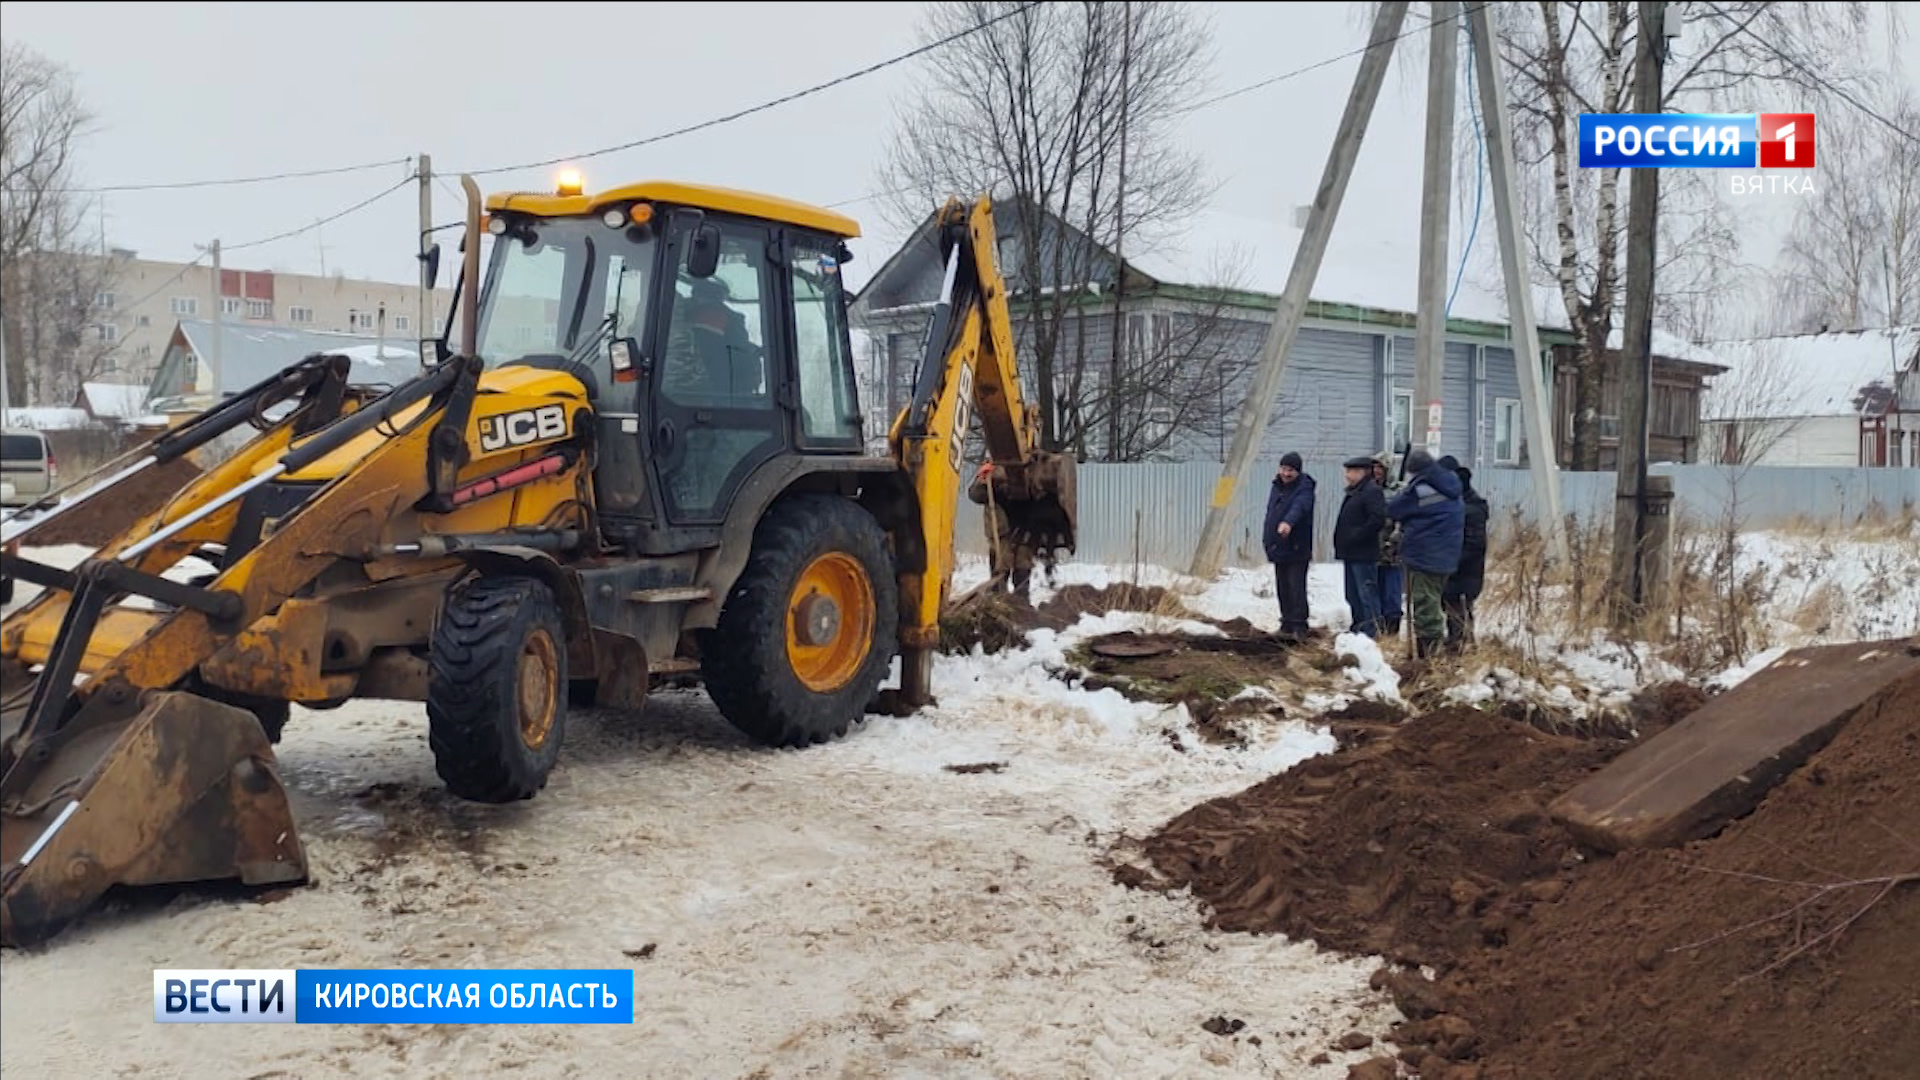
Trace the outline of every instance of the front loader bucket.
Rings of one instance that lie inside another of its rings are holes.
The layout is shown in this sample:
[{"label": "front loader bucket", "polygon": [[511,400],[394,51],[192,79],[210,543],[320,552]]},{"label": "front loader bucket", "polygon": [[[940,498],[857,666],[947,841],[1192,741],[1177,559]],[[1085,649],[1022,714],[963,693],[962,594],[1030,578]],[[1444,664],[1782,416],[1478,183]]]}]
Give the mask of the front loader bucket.
[{"label": "front loader bucket", "polygon": [[[33,770],[32,780],[0,812],[0,944],[23,947],[47,940],[92,906],[110,887],[234,879],[249,885],[305,882],[306,860],[269,743],[258,720],[247,711],[184,692],[150,692],[131,718],[106,722],[40,742],[13,768]],[[43,745],[52,750],[44,758],[33,756]]]}]

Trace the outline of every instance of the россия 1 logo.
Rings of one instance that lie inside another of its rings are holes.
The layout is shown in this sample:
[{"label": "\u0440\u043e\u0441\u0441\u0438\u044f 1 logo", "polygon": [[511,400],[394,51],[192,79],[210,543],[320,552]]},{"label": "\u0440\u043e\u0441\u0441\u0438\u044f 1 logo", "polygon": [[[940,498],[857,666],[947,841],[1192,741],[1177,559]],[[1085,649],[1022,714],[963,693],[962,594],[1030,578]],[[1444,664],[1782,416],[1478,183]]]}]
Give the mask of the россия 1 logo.
[{"label": "\u0440\u043e\u0441\u0441\u0438\u044f 1 logo", "polygon": [[1815,164],[1815,117],[1811,113],[1793,114],[1581,114],[1579,118],[1579,164],[1581,168],[1812,169]]}]

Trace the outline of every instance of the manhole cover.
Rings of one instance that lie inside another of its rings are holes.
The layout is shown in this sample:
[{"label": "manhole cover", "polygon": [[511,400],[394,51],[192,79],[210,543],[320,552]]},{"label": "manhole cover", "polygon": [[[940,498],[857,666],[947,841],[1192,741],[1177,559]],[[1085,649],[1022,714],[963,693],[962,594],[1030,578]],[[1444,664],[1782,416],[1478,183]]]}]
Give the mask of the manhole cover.
[{"label": "manhole cover", "polygon": [[1137,659],[1162,655],[1174,651],[1174,645],[1163,640],[1148,639],[1130,635],[1101,640],[1091,645],[1091,651],[1097,655],[1113,658]]}]

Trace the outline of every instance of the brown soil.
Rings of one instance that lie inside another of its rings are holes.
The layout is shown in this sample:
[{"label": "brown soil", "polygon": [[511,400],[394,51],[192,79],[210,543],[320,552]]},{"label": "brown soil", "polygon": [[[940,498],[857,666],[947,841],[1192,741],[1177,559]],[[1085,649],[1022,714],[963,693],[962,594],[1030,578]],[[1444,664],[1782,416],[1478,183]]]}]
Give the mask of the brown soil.
[{"label": "brown soil", "polygon": [[1085,585],[1065,586],[1038,608],[1003,592],[981,594],[941,619],[941,650],[950,653],[967,653],[977,645],[987,654],[1024,646],[1029,632],[1044,628],[1059,631],[1075,624],[1085,614],[1101,615],[1113,611],[1160,613],[1179,618],[1200,619],[1183,605],[1177,595],[1157,587],[1120,584],[1096,589]]},{"label": "brown soil", "polygon": [[[1342,750],[1178,817],[1144,845],[1153,869],[1115,868],[1122,883],[1165,890],[1191,886],[1218,928],[1308,938],[1333,949],[1432,965],[1438,979],[1389,965],[1374,978],[1409,1019],[1393,1032],[1400,1060],[1424,1078],[1637,1080],[1686,1076],[1912,1076],[1920,1059],[1920,982],[1920,679],[1908,679],[1864,706],[1825,750],[1720,835],[1674,851],[1634,852],[1611,859],[1581,850],[1544,813],[1545,805],[1631,744],[1551,735],[1523,723],[1462,708],[1402,723],[1345,721]],[[1699,704],[1697,693],[1658,687],[1635,710],[1644,729],[1668,725]],[[1375,1059],[1374,1072],[1393,1076],[1392,1059]]]},{"label": "brown soil", "polygon": [[1658,733],[1684,719],[1707,702],[1710,698],[1701,688],[1682,682],[1666,682],[1647,687],[1636,695],[1630,708],[1630,713],[1637,732],[1644,738]]},{"label": "brown soil", "polygon": [[200,474],[199,468],[189,459],[182,457],[166,464],[153,466],[109,492],[65,513],[25,539],[34,546],[82,545],[96,547],[103,545],[143,517],[154,512]]},{"label": "brown soil", "polygon": [[[1555,737],[1470,708],[1457,708],[1410,720],[1396,728],[1367,724],[1373,735],[1336,754],[1313,758],[1247,791],[1201,805],[1176,818],[1145,844],[1159,879],[1122,867],[1123,881],[1174,890],[1189,887],[1209,905],[1209,924],[1227,930],[1282,933],[1343,950],[1420,963],[1437,962],[1503,934],[1534,900],[1524,889],[1532,881],[1555,879],[1578,861],[1574,842],[1541,810],[1545,803],[1614,756],[1624,745]],[[1343,725],[1351,735],[1363,725]]]},{"label": "brown soil", "polygon": [[1913,1077],[1920,1066],[1920,815],[1920,679],[1910,678],[1877,696],[1844,726],[1832,744],[1774,790],[1757,810],[1714,837],[1674,851],[1633,852],[1594,865],[1565,895],[1515,932],[1509,949],[1470,954],[1438,984],[1445,1007],[1478,1028],[1488,1077],[1554,1076],[1560,1080],[1636,1080],[1682,1076]]}]

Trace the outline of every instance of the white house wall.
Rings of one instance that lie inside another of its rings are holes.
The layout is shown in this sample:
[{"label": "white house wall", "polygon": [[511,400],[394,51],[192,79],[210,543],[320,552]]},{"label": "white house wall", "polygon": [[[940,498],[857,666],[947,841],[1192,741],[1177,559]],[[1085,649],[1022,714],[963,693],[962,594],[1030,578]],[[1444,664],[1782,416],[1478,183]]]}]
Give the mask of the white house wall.
[{"label": "white house wall", "polygon": [[[1748,445],[1762,447],[1762,452],[1749,465],[1846,468],[1860,465],[1860,422],[1854,415],[1740,422],[1751,434],[1743,436]],[[1707,422],[1702,424],[1702,458],[1717,458],[1726,444],[1725,422]]]}]

